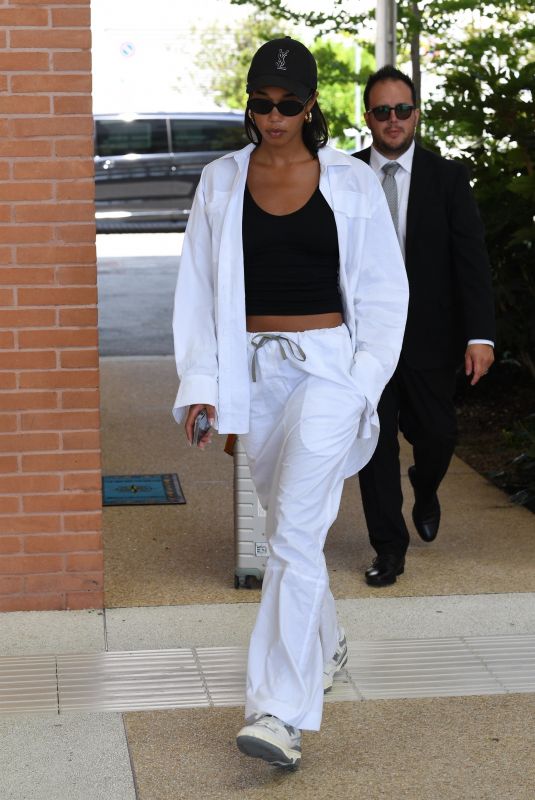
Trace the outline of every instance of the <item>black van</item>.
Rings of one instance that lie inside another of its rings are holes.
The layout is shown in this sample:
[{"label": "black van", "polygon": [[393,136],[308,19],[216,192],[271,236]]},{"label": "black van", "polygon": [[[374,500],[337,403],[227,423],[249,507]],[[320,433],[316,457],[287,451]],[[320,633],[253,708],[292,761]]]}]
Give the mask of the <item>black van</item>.
[{"label": "black van", "polygon": [[146,231],[181,231],[185,229],[193,198],[203,166],[227,152],[243,147],[247,142],[244,130],[242,113],[216,113],[164,113],[125,115],[95,115],[95,130],[96,225],[98,233]]}]

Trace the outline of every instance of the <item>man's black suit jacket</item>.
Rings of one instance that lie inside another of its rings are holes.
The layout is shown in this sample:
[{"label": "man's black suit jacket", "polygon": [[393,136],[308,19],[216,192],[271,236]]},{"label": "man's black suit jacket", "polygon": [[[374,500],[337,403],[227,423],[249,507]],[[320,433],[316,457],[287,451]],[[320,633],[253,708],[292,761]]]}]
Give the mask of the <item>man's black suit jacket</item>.
[{"label": "man's black suit jacket", "polygon": [[[416,144],[412,168],[407,212],[405,260],[410,290],[408,317],[401,357],[413,368],[427,369],[459,363],[469,338],[495,340],[494,306],[490,271],[481,218],[470,188],[467,170],[461,163],[440,157]],[[369,164],[370,147],[354,155]]]}]

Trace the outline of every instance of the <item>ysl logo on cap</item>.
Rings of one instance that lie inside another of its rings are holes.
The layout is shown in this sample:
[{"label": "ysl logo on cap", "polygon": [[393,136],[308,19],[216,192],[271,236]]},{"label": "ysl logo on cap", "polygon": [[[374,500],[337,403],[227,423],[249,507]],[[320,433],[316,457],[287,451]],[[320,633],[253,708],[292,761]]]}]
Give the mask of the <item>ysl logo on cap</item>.
[{"label": "ysl logo on cap", "polygon": [[278,56],[276,64],[276,68],[280,70],[286,70],[285,60],[290,50],[283,51],[281,47],[278,52]]}]

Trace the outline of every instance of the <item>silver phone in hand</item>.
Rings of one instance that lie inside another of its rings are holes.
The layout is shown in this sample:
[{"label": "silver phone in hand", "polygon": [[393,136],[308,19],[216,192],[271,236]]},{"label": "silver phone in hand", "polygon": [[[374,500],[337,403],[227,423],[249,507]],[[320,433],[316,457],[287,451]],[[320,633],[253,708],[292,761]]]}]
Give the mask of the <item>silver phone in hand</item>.
[{"label": "silver phone in hand", "polygon": [[197,446],[205,434],[209,431],[211,427],[206,410],[204,408],[197,416],[194,423],[192,442],[192,446]]}]

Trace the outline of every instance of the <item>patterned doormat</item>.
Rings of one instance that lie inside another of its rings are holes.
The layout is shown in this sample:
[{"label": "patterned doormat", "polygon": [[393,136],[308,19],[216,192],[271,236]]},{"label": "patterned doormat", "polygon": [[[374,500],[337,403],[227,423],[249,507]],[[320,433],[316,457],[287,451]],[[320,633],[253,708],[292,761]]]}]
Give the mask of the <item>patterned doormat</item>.
[{"label": "patterned doormat", "polygon": [[102,478],[103,506],[120,505],[126,505],[179,504],[185,504],[186,500],[182,491],[177,473],[166,473],[168,474],[140,475],[106,476]]}]

